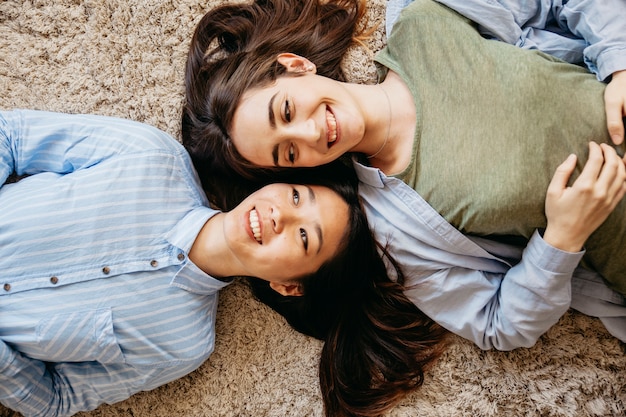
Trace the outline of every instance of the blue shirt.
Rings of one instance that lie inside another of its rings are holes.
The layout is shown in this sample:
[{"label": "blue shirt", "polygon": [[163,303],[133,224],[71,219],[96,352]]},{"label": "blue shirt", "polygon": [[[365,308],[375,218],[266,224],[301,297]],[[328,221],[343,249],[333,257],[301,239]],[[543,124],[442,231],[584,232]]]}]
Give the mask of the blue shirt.
[{"label": "blue shirt", "polygon": [[[359,191],[370,225],[378,241],[385,246],[400,265],[405,276],[406,294],[419,309],[448,330],[474,342],[482,349],[495,348],[501,350],[532,346],[541,335],[554,325],[570,305],[572,275],[585,252],[572,253],[561,251],[547,244],[536,231],[524,249],[484,239],[465,236],[447,222],[413,189],[397,178],[387,176],[377,169],[354,163],[360,182]],[[586,276],[593,274],[584,271]]]},{"label": "blue shirt", "polygon": [[136,392],[151,389],[191,372],[207,359],[214,347],[217,292],[228,284],[210,277],[188,260],[187,254],[203,224],[217,212],[209,208],[193,167],[183,147],[166,133],[141,123],[99,116],[71,115],[31,111],[0,112],[0,185],[13,172],[29,176],[16,183],[3,185],[0,191],[0,403],[29,416],[68,415],[125,399]]},{"label": "blue shirt", "polygon": [[[606,80],[613,72],[626,69],[626,0],[530,0],[526,1],[512,0],[436,0],[463,15],[478,24],[478,29],[484,36],[500,40],[525,49],[537,49],[571,63],[580,64],[584,63],[600,80]],[[386,12],[386,30],[389,34],[402,9],[414,0],[388,0]]]}]

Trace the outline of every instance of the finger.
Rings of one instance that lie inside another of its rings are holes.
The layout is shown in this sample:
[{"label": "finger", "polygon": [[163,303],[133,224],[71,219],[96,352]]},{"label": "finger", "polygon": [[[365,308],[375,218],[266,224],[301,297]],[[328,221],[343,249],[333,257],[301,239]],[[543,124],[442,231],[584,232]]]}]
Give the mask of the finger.
[{"label": "finger", "polygon": [[616,145],[621,144],[624,140],[624,115],[626,115],[626,108],[624,107],[624,103],[620,102],[616,103],[612,103],[606,102],[605,109],[606,114],[608,131],[612,141]]},{"label": "finger", "polygon": [[600,145],[602,151],[604,162],[602,166],[600,174],[599,173],[597,184],[601,187],[603,187],[608,190],[615,181],[618,176],[620,166],[624,167],[614,148],[607,144],[604,143]]},{"label": "finger", "polygon": [[604,162],[603,152],[601,148],[598,144],[594,142],[589,142],[589,156],[587,162],[586,162],[580,175],[576,181],[578,183],[585,181],[595,182],[598,178],[602,169]]},{"label": "finger", "polygon": [[608,190],[608,195],[611,200],[615,198],[621,199],[620,194],[626,183],[626,169],[621,159],[612,147],[604,143],[602,146],[605,162],[603,170],[600,176],[599,183],[606,182]]},{"label": "finger", "polygon": [[566,160],[558,166],[548,187],[548,192],[554,192],[562,190],[566,187],[570,177],[574,170],[576,166],[576,162],[577,158],[575,154],[570,154]]}]

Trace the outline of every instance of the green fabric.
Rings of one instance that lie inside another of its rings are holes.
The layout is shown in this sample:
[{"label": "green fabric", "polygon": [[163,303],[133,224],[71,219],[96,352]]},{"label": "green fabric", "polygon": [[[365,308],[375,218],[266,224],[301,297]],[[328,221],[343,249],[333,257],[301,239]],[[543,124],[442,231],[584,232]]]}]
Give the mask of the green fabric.
[{"label": "green fabric", "polygon": [[[498,235],[514,235],[529,238],[535,229],[546,227],[544,208],[546,190],[556,168],[572,152],[580,157],[575,179],[587,158],[589,141],[608,142],[603,96],[605,86],[585,70],[537,51],[528,51],[500,42],[483,39],[470,21],[448,8],[430,0],[417,0],[403,11],[385,48],[377,56],[377,62],[398,73],[411,89],[417,108],[417,123],[412,162],[398,177],[413,188],[454,226],[465,233],[485,236]],[[623,201],[605,223],[587,241],[584,265],[601,273],[615,289],[626,295],[626,279],[623,267],[626,263],[626,202]],[[380,68],[383,78],[387,68]]]}]

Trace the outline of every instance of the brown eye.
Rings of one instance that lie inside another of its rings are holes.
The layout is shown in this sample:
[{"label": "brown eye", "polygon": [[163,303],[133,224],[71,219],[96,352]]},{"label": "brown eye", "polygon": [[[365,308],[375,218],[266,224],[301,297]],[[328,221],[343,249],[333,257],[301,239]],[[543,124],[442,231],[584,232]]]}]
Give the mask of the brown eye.
[{"label": "brown eye", "polygon": [[293,144],[290,144],[289,149],[289,155],[288,157],[291,164],[293,164],[295,161],[295,150]]},{"label": "brown eye", "polygon": [[297,191],[294,187],[292,195],[293,201],[296,206],[298,206],[300,197],[299,191]]},{"label": "brown eye", "polygon": [[300,228],[300,236],[303,242],[304,247],[305,251],[308,249],[308,236],[306,230]]},{"label": "brown eye", "polygon": [[286,100],[285,103],[285,110],[284,112],[285,116],[284,116],[286,121],[289,122],[291,122],[291,111],[289,107],[289,100]]}]

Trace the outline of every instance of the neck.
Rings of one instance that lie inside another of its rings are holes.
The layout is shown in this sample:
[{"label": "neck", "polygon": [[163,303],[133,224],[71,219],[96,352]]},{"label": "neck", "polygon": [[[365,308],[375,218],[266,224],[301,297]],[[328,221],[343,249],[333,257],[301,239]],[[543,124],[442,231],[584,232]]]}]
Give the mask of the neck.
[{"label": "neck", "polygon": [[[415,104],[410,91],[398,75],[390,70],[383,83],[379,84],[378,90],[382,90],[376,102],[376,109],[378,113],[373,116],[373,121],[377,117],[379,121],[375,139],[376,146],[372,145],[370,151],[374,154],[367,154],[371,165],[380,169],[389,176],[402,172],[409,165],[412,155],[416,124]],[[381,121],[381,114],[388,117]],[[387,111],[380,103],[386,103]],[[386,134],[388,128],[388,138],[384,139]],[[386,93],[386,97],[382,96]],[[393,101],[389,98],[393,97]]]},{"label": "neck", "polygon": [[367,156],[368,159],[372,159],[378,156],[384,149],[388,142],[390,137],[390,133],[392,117],[392,108],[388,93],[382,85],[383,84],[378,84],[378,86],[383,93],[385,97],[388,109],[387,114],[387,128],[383,143],[378,150],[372,154]]},{"label": "neck", "polygon": [[198,234],[189,252],[189,259],[204,272],[216,278],[223,278],[238,275],[231,258],[231,254],[224,237],[223,224],[225,213],[218,213],[206,222]]}]

